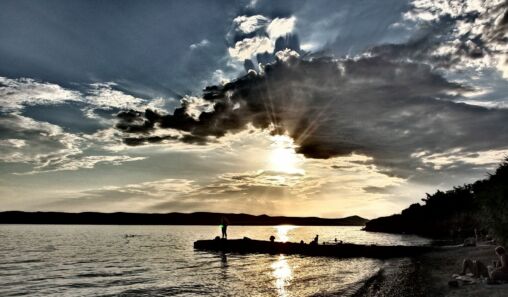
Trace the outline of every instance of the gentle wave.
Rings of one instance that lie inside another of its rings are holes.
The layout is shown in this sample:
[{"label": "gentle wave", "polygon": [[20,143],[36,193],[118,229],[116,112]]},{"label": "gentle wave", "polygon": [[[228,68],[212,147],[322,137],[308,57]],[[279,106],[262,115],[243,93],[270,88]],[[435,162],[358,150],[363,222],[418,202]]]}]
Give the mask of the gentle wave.
[{"label": "gentle wave", "polygon": [[[246,255],[202,252],[193,250],[194,240],[213,238],[220,230],[215,226],[90,226],[0,225],[0,231],[5,238],[0,243],[0,296],[191,296],[306,296],[347,295],[360,285],[382,266],[382,261],[370,259],[334,259],[322,257],[314,257],[252,254]],[[255,239],[266,239],[271,235],[292,241],[311,240],[318,233],[323,241],[333,241],[336,237],[346,242],[389,244],[425,244],[426,240],[418,237],[367,233],[356,227],[305,227],[279,228],[268,226],[244,227],[230,226],[230,237],[239,238],[246,236]]]}]

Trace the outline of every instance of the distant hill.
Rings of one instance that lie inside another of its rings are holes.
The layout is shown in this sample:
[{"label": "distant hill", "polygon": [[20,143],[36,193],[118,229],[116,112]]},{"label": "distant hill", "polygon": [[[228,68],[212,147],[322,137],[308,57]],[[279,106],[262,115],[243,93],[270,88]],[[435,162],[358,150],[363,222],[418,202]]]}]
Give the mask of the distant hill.
[{"label": "distant hill", "polygon": [[202,212],[188,213],[167,213],[163,214],[153,213],[126,213],[122,212],[110,213],[89,212],[77,213],[53,212],[32,212],[8,211],[6,212],[0,212],[0,224],[81,224],[104,225],[219,225],[222,217],[226,217],[230,222],[231,225],[279,225],[283,224],[315,226],[363,226],[368,220],[358,216],[353,216],[342,218],[330,219],[314,217],[292,217],[260,215],[217,213]]}]

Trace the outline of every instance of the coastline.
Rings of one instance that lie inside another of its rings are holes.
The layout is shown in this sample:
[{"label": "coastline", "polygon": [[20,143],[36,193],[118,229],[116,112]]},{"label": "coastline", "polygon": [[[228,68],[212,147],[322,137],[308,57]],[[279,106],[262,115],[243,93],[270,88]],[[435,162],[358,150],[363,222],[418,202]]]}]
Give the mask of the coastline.
[{"label": "coastline", "polygon": [[384,266],[381,270],[366,281],[352,296],[357,297],[390,296],[402,297],[409,296],[413,297],[434,296],[458,297],[479,296],[490,296],[495,297],[508,296],[508,284],[498,285],[490,285],[480,282],[472,284],[465,284],[458,287],[450,287],[447,282],[452,280],[452,275],[460,272],[462,266],[462,262],[465,258],[478,259],[486,263],[491,263],[496,257],[494,253],[495,246],[483,244],[475,247],[465,247],[459,246],[443,247],[441,250],[433,252],[414,258],[406,258],[386,261]]},{"label": "coastline", "polygon": [[369,297],[388,296],[401,297],[405,296],[418,297],[428,296],[425,286],[426,281],[424,278],[424,274],[420,272],[421,267],[415,258],[400,258],[396,259],[386,260],[382,268],[365,282],[351,297]]}]

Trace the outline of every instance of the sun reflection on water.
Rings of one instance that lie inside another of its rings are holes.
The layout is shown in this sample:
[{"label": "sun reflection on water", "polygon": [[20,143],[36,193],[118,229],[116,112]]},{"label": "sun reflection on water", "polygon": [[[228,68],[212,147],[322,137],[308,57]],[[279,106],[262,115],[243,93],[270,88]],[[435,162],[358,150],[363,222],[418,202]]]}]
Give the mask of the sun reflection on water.
[{"label": "sun reflection on water", "polygon": [[277,231],[277,241],[283,242],[287,242],[289,240],[288,233],[289,231],[294,229],[298,227],[297,226],[287,225],[278,225],[280,226],[275,226],[275,227]]},{"label": "sun reflection on water", "polygon": [[275,278],[275,286],[277,290],[279,296],[283,297],[288,295],[286,288],[289,285],[292,278],[292,271],[284,255],[280,255],[277,261],[274,262],[271,266],[273,270],[273,275]]},{"label": "sun reflection on water", "polygon": [[[291,268],[286,259],[284,255],[280,255],[277,260],[270,266],[273,270],[273,275],[275,278],[275,287],[277,290],[279,296],[283,297],[288,295],[286,288],[289,285],[292,278],[292,272]],[[277,241],[282,242],[286,242],[289,240],[288,233],[291,229],[292,230],[298,227],[297,226],[287,225],[280,225],[275,227],[277,234]]]}]

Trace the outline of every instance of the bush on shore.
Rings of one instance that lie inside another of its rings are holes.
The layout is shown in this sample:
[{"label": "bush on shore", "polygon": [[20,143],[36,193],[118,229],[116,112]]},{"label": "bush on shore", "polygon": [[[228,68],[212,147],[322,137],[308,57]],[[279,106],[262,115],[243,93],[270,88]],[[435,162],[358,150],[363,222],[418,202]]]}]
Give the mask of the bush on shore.
[{"label": "bush on shore", "polygon": [[475,229],[478,235],[490,233],[501,241],[508,242],[508,157],[498,167],[493,174],[491,174],[485,179],[451,189],[445,192],[439,190],[432,194],[428,194],[422,200],[423,204],[417,203],[411,205],[400,213],[391,216],[378,218],[370,221],[366,224],[365,230],[372,231],[415,234],[436,238],[460,238],[475,236]]}]

